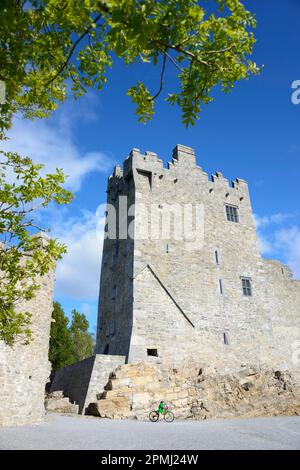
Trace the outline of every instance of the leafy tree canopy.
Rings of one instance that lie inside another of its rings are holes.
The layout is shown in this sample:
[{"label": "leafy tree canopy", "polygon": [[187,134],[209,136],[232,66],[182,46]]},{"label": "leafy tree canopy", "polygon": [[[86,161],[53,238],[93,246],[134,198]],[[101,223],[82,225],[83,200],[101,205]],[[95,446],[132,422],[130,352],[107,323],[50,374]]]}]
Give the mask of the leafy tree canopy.
[{"label": "leafy tree canopy", "polygon": [[84,314],[82,314],[74,309],[72,312],[72,321],[70,326],[68,326],[69,321],[64,312],[63,308],[58,302],[54,302],[54,307],[52,316],[55,321],[51,325],[49,352],[49,359],[52,364],[52,369],[54,372],[59,368],[81,360],[92,355],[94,351],[94,343],[93,336],[88,332],[89,323]]},{"label": "leafy tree canopy", "polygon": [[59,170],[54,174],[40,175],[41,165],[34,165],[29,158],[23,158],[13,152],[0,152],[0,338],[8,344],[12,345],[18,336],[22,335],[26,343],[31,338],[30,325],[31,313],[18,308],[19,304],[23,305],[25,301],[32,299],[38,290],[38,276],[42,276],[55,267],[55,263],[63,254],[66,250],[65,246],[52,238],[42,243],[39,236],[30,236],[31,231],[44,231],[43,227],[37,225],[35,219],[36,212],[50,203],[65,204],[71,200],[71,193],[63,189],[62,185],[65,179],[63,173]]},{"label": "leafy tree canopy", "polygon": [[49,359],[52,365],[52,371],[56,371],[57,369],[66,365],[70,364],[71,338],[70,332],[68,326],[69,321],[64,312],[63,308],[59,302],[53,302],[53,310],[52,317],[54,321],[51,324],[50,338],[49,345]]},{"label": "leafy tree canopy", "polygon": [[[260,68],[248,58],[252,53],[255,40],[252,30],[256,25],[253,14],[247,11],[239,0],[209,0],[211,2],[188,0],[1,0],[0,45],[0,79],[6,83],[6,104],[2,106],[0,126],[2,131],[10,126],[13,114],[19,110],[27,117],[46,117],[67,97],[67,84],[71,82],[71,90],[76,97],[85,93],[89,87],[101,88],[107,82],[106,73],[108,67],[112,67],[114,58],[118,57],[128,64],[140,61],[159,66],[161,71],[157,90],[150,90],[140,81],[127,91],[135,104],[139,121],[145,122],[152,118],[155,98],[163,91],[165,70],[170,65],[178,77],[178,90],[168,90],[167,102],[181,106],[184,125],[194,124],[203,103],[207,104],[212,100],[211,91],[218,84],[226,92],[231,89],[236,81],[258,73]],[[215,6],[214,13],[206,14],[204,6],[210,3]]]},{"label": "leafy tree canopy", "polygon": [[92,355],[94,350],[94,341],[92,335],[88,332],[89,323],[84,314],[81,313],[74,309],[72,312],[72,322],[70,327],[71,341],[71,351],[72,363],[79,361],[83,359]]}]

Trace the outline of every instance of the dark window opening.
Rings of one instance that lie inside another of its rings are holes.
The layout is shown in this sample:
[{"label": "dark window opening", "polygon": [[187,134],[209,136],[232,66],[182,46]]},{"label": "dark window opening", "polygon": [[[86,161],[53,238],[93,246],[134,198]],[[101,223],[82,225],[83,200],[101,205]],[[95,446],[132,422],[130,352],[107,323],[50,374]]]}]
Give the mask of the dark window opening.
[{"label": "dark window opening", "polygon": [[251,279],[249,278],[240,278],[242,279],[242,283],[243,295],[246,296],[252,296],[252,290]]},{"label": "dark window opening", "polygon": [[150,356],[158,357],[158,353],[157,349],[147,349],[147,355]]},{"label": "dark window opening", "polygon": [[229,345],[229,340],[228,333],[224,332],[223,335],[224,344],[227,345]]},{"label": "dark window opening", "polygon": [[106,355],[108,355],[109,351],[109,344],[107,344],[104,349],[104,350],[103,354]]},{"label": "dark window opening", "polygon": [[215,260],[217,265],[221,264],[219,262],[219,257],[218,252],[219,251],[215,250]]},{"label": "dark window opening", "polygon": [[117,287],[118,286],[114,285],[112,291],[112,299],[115,300],[117,295]]},{"label": "dark window opening", "polygon": [[115,242],[113,254],[112,260],[113,258],[113,263],[115,263],[116,262],[119,255],[119,240],[118,240]]},{"label": "dark window opening", "polygon": [[111,336],[115,336],[116,332],[116,323],[115,318],[113,321],[112,319],[111,328],[111,332],[110,330]]},{"label": "dark window opening", "polygon": [[222,279],[219,279],[219,284],[220,294],[223,295],[223,286]]},{"label": "dark window opening", "polygon": [[238,209],[236,206],[226,205],[225,204],[227,220],[233,222],[237,223],[239,222],[239,218]]},{"label": "dark window opening", "polygon": [[116,259],[119,255],[119,240],[117,240],[115,246],[115,254],[114,252]]}]

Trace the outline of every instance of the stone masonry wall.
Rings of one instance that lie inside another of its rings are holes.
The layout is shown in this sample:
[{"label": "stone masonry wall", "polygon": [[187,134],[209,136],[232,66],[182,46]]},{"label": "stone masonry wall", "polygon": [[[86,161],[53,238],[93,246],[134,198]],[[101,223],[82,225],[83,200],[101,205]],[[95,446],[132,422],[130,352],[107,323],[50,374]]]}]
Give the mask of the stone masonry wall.
[{"label": "stone masonry wall", "polygon": [[[104,240],[104,244],[102,260],[97,329],[97,336],[96,353],[101,354],[106,354],[123,355],[128,356],[132,330],[132,317],[133,287],[132,283],[133,269],[133,258],[134,252],[133,245],[134,241],[130,238],[124,237],[119,232],[120,219],[127,216],[127,208],[133,204],[135,199],[134,182],[132,177],[124,179],[120,168],[116,167],[114,173],[109,179],[107,193],[107,202],[114,210],[108,212],[107,217],[108,221],[116,215],[116,229],[117,239],[113,239],[106,236]],[[125,208],[122,207],[122,196],[124,201],[126,198]],[[126,229],[131,221],[127,220],[126,225]],[[119,210],[119,203],[121,204],[121,208]]]},{"label": "stone masonry wall", "polygon": [[91,402],[96,400],[98,394],[102,392],[109,379],[110,373],[119,365],[124,364],[125,360],[125,356],[113,356],[96,354],[96,355],[73,364],[59,369],[55,374],[54,379],[52,383],[50,392],[62,391],[65,397],[68,397],[72,403],[79,405],[79,413],[84,413],[85,409]]},{"label": "stone masonry wall", "polygon": [[41,287],[34,299],[19,306],[20,310],[30,311],[32,315],[31,329],[33,333],[33,341],[28,345],[22,345],[22,341],[17,341],[13,348],[8,346],[3,342],[0,342],[0,426],[19,425],[31,423],[35,423],[43,419],[45,414],[44,401],[45,385],[50,373],[50,363],[48,360],[48,352],[51,317],[53,309],[53,300],[54,272],[50,272],[39,280]]}]

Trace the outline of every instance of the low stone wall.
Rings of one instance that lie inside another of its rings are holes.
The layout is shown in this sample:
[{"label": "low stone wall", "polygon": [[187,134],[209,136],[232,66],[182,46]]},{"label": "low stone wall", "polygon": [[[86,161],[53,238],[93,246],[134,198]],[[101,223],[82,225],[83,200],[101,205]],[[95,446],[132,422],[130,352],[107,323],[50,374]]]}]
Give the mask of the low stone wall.
[{"label": "low stone wall", "polygon": [[48,394],[45,400],[45,407],[47,411],[52,412],[67,414],[78,414],[79,410],[78,409],[78,405],[73,404],[69,401],[68,397],[64,397],[63,392],[61,391],[55,391],[55,392]]},{"label": "low stone wall", "polygon": [[118,366],[125,363],[125,356],[117,356],[97,354],[86,359],[60,369],[56,372],[50,390],[51,393],[55,391],[63,391],[64,395],[69,398],[71,402],[79,405],[79,413],[84,413],[86,407],[91,402],[97,400],[97,394],[102,392],[109,379],[110,373]]}]

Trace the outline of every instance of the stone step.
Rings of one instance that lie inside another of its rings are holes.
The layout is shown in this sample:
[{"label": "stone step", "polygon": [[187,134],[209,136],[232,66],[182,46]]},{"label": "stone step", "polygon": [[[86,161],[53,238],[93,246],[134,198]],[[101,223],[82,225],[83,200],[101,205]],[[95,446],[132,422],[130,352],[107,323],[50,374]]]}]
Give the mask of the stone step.
[{"label": "stone step", "polygon": [[88,406],[86,414],[100,417],[104,418],[119,419],[123,417],[127,417],[130,413],[131,405],[129,399],[126,397],[120,397],[118,398],[109,399],[101,400],[97,400],[97,402],[92,403]]},{"label": "stone step", "polygon": [[105,391],[112,390],[122,390],[126,391],[129,388],[137,387],[138,386],[142,386],[142,387],[148,384],[153,384],[155,381],[155,377],[152,375],[146,375],[142,376],[117,379],[119,378],[111,378],[105,387]]},{"label": "stone step", "polygon": [[124,378],[129,378],[147,375],[151,375],[156,376],[157,372],[155,368],[147,364],[124,364],[116,369],[111,375],[111,378],[121,379]]}]

